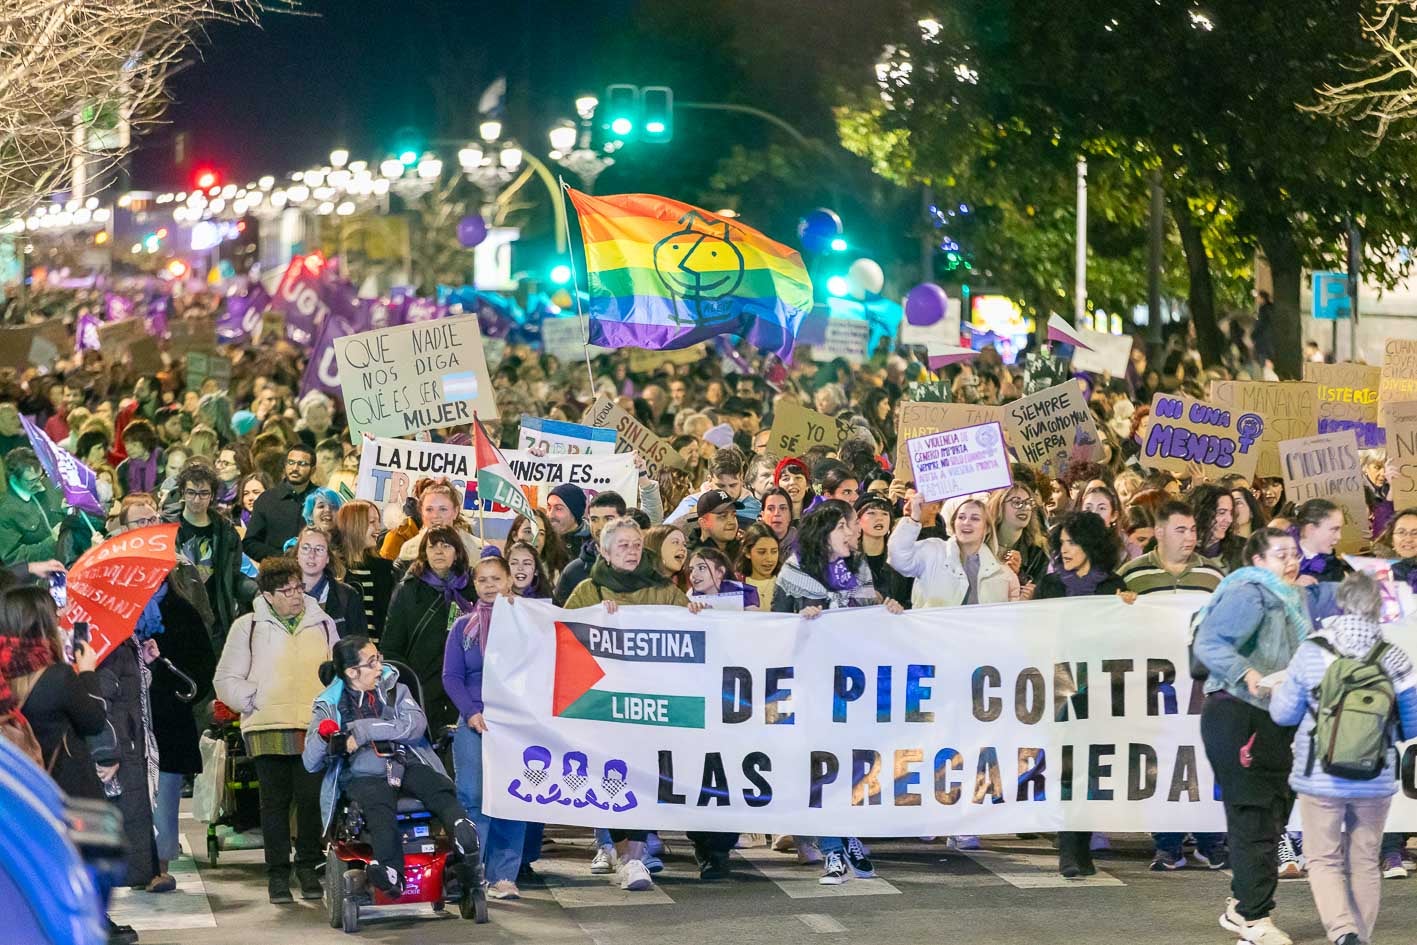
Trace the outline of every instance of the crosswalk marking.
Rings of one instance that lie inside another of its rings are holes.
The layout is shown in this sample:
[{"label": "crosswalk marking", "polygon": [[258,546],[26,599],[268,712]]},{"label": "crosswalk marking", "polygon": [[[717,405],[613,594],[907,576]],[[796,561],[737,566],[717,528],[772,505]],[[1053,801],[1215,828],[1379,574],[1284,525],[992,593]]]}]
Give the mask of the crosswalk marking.
[{"label": "crosswalk marking", "polygon": [[217,923],[210,906],[206,888],[184,835],[181,839],[182,856],[169,865],[169,871],[177,882],[177,889],[168,893],[154,894],[125,887],[115,888],[112,893],[109,912],[112,919],[119,924],[130,925],[139,932],[161,930],[215,928]]},{"label": "crosswalk marking", "polygon": [[1101,869],[1092,877],[1069,879],[1060,876],[1056,855],[980,850],[962,852],[987,870],[1019,889],[1119,886],[1126,884]]},{"label": "crosswalk marking", "polygon": [[784,894],[793,899],[806,899],[900,894],[900,890],[883,879],[852,879],[842,885],[828,886],[819,884],[820,867],[799,866],[794,858],[772,852],[764,847],[734,850],[734,855],[748,862],[760,873],[773,882]]},{"label": "crosswalk marking", "polygon": [[798,914],[796,917],[813,932],[822,934],[846,932],[845,926],[831,916],[824,914]]},{"label": "crosswalk marking", "polygon": [[554,858],[542,856],[535,865],[536,872],[559,905],[566,909],[579,908],[654,905],[672,904],[673,900],[657,884],[649,890],[634,892],[621,889],[616,875],[594,875],[589,872],[589,856],[582,858]]}]

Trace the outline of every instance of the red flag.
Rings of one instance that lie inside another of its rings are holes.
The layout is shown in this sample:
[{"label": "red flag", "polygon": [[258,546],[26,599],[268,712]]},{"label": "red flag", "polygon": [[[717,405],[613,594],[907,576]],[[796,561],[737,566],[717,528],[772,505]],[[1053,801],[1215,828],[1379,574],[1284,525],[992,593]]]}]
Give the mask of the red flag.
[{"label": "red flag", "polygon": [[133,530],[113,537],[86,552],[67,573],[68,606],[60,615],[60,626],[71,631],[74,623],[82,621],[90,624],[90,645],[101,661],[118,645],[132,636],[139,617],[156,589],[176,564],[177,524],[161,524]]}]

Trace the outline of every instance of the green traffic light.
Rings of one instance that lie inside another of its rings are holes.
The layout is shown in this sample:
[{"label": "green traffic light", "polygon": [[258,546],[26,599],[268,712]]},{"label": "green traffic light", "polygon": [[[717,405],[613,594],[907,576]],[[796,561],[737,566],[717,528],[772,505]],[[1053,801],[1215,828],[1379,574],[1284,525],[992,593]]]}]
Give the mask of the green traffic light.
[{"label": "green traffic light", "polygon": [[610,125],[611,131],[615,134],[621,136],[627,136],[633,129],[633,122],[627,117],[621,116],[613,119]]},{"label": "green traffic light", "polygon": [[400,153],[399,158],[400,162],[408,167],[418,162],[418,153],[412,150],[406,150]]},{"label": "green traffic light", "polygon": [[665,124],[661,121],[648,121],[645,126],[646,133],[655,134],[662,134],[665,130]]},{"label": "green traffic light", "polygon": [[830,249],[835,252],[845,252],[848,247],[847,241],[842,237],[836,237],[831,240],[830,245]]},{"label": "green traffic light", "polygon": [[571,270],[569,266],[564,264],[557,264],[550,269],[550,278],[553,283],[559,285],[563,285],[570,281],[571,275]]}]

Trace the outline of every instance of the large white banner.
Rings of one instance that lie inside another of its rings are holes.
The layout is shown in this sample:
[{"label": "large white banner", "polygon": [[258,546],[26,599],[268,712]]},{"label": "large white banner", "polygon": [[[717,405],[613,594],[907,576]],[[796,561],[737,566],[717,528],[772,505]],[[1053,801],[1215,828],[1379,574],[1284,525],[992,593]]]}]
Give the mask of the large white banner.
[{"label": "large white banner", "polygon": [[[464,511],[486,520],[488,537],[502,538],[516,514],[507,507],[478,499],[476,485],[476,453],[471,446],[371,437],[364,439],[355,497],[369,500],[384,508],[398,509],[420,479],[447,477],[464,495]],[[638,477],[632,454],[536,456],[526,451],[504,450],[503,454],[533,507],[544,508],[546,496],[557,484],[570,483],[581,487],[590,497],[605,491],[617,491],[630,507],[638,505]],[[493,522],[501,524],[501,528],[492,528]]]},{"label": "large white banner", "polygon": [[[1186,673],[1185,629],[1203,594],[1153,594],[1130,606],[1113,597],[1031,602],[887,614],[883,609],[830,611],[811,621],[791,615],[700,612],[668,607],[562,610],[535,599],[496,603],[485,669],[484,806],[493,817],[597,827],[685,829],[882,837],[1092,829],[1121,832],[1223,830],[1224,818],[1199,732],[1200,689]],[[1388,829],[1417,830],[1417,791],[1410,785],[1393,807]],[[1417,628],[1407,622],[1389,636],[1417,653]]]}]

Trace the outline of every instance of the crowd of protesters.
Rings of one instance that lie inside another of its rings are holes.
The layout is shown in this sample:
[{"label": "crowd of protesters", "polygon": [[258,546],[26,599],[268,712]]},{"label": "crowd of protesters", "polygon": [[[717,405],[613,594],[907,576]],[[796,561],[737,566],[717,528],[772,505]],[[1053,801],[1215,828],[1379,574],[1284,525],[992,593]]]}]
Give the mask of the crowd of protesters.
[{"label": "crowd of protesters", "polygon": [[[1206,749],[1225,797],[1227,834],[1155,834],[1151,869],[1164,874],[1192,866],[1235,873],[1221,925],[1258,945],[1288,943],[1271,918],[1277,877],[1311,869],[1315,898],[1334,942],[1368,941],[1377,909],[1377,876],[1404,877],[1413,866],[1402,835],[1381,832],[1393,778],[1355,789],[1305,773],[1290,744],[1324,654],[1302,642],[1326,633],[1343,652],[1357,653],[1380,636],[1370,591],[1337,552],[1345,513],[1328,501],[1287,502],[1280,479],[1181,477],[1139,466],[1139,434],[1154,391],[1204,395],[1205,381],[1244,369],[1205,367],[1180,336],[1162,353],[1136,347],[1123,377],[1080,377],[1102,436],[1101,456],[1048,478],[1017,464],[1010,489],[930,504],[896,473],[898,407],[923,385],[955,401],[1002,404],[1029,391],[1034,379],[990,348],[935,377],[906,353],[883,353],[854,368],[842,360],[771,372],[750,353],[633,373],[622,356],[565,364],[513,342],[492,371],[501,421],[486,424],[510,447],[522,415],[577,421],[596,395],[607,395],[671,445],[683,462],[650,475],[641,461],[639,505],[562,482],[497,542],[470,528],[456,484],[422,479],[407,503],[385,508],[355,497],[360,452],[331,396],[301,389],[302,354],[285,343],[231,350],[231,382],[189,385],[181,357],[154,373],[135,373],[115,352],[87,351],[47,371],[0,374],[0,558],[16,586],[0,595],[0,710],[24,708],[64,789],[121,804],[130,838],[128,884],[156,894],[172,889],[179,796],[202,765],[197,739],[213,705],[238,717],[246,751],[255,758],[270,900],[302,898],[319,898],[327,755],[310,743],[330,699],[353,699],[371,718],[402,719],[409,695],[390,662],[416,676],[428,736],[453,726],[451,785],[431,757],[425,787],[454,822],[476,824],[492,899],[516,898],[540,852],[541,828],[482,813],[483,654],[498,596],[548,598],[564,607],[667,605],[698,613],[707,598],[739,594],[743,609],[817,616],[825,609],[881,606],[886,613],[1094,595],[1138,596],[1185,589],[1213,595],[1197,620],[1195,648],[1208,693],[1201,721]],[[163,521],[177,523],[181,562],[153,597],[133,638],[96,666],[81,647],[66,665],[48,596],[32,586],[109,536]],[[854,836],[761,838],[698,832],[689,836],[702,879],[727,878],[735,845],[761,842],[820,870],[824,885],[876,876],[867,845]],[[1397,559],[1396,579],[1417,583],[1417,509],[1392,508],[1384,454],[1369,451],[1363,458],[1374,553]],[[65,507],[19,425],[24,414],[97,474],[105,515]],[[599,830],[590,872],[616,875],[625,890],[648,890],[664,864],[654,831]],[[773,413],[787,399],[846,420],[850,433],[838,447],[777,456],[768,447]],[[1059,870],[1067,877],[1092,875],[1102,835],[1060,833]],[[1388,654],[1407,725],[1417,723],[1417,692],[1405,653]],[[1298,790],[1307,844],[1283,831]],[[88,748],[106,719],[116,736],[102,758]],[[387,890],[400,885],[398,864],[383,863],[374,881]],[[468,444],[469,428],[433,430],[432,439]],[[319,668],[333,659],[341,689],[330,697]],[[1292,682],[1273,691],[1260,681],[1291,665]],[[952,836],[957,850],[977,850],[988,838]],[[703,434],[728,425],[732,444],[717,445]],[[195,701],[175,697],[191,681]],[[352,769],[364,743],[350,743]]]}]

